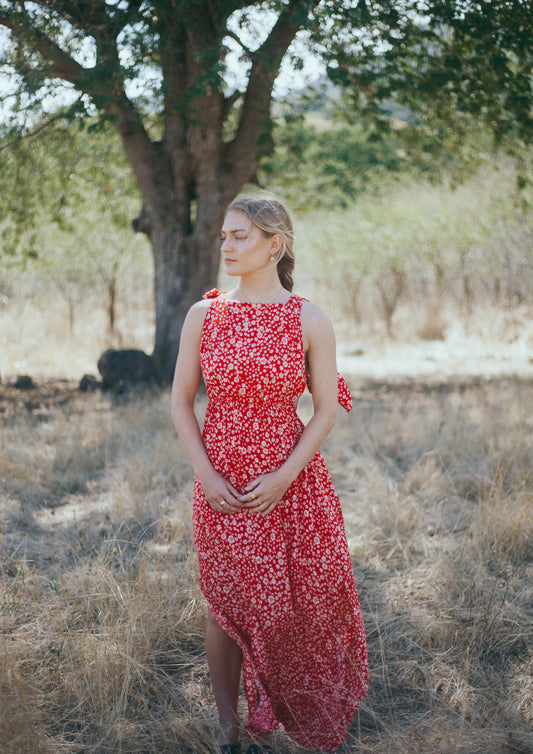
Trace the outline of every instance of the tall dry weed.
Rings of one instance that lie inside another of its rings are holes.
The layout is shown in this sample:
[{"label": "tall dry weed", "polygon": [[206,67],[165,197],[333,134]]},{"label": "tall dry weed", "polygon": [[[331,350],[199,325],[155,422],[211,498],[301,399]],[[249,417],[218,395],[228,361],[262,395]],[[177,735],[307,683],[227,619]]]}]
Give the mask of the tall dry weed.
[{"label": "tall dry weed", "polygon": [[25,681],[18,670],[10,662],[10,656],[5,637],[0,647],[0,738],[2,750],[5,754],[18,754],[22,752],[35,752],[35,754],[43,754],[46,750],[42,737],[42,723],[40,719],[37,692],[30,683]]}]

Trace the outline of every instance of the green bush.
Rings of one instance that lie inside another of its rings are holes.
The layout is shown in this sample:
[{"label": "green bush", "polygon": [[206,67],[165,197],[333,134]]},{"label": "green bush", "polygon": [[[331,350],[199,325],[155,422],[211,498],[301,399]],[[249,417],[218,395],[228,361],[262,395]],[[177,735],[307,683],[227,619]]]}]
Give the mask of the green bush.
[{"label": "green bush", "polygon": [[260,183],[271,190],[281,192],[296,210],[320,207],[331,209],[347,207],[372,184],[387,174],[399,172],[406,164],[399,136],[393,132],[381,140],[373,139],[359,127],[336,127],[329,121],[319,122],[320,128],[302,117],[286,117],[276,125],[274,131],[275,149],[262,160],[259,172]]}]

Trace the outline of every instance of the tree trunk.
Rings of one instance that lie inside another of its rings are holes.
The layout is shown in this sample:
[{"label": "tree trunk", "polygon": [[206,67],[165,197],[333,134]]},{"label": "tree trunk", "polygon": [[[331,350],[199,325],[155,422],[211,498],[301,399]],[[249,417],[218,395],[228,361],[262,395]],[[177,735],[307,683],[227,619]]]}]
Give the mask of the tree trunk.
[{"label": "tree trunk", "polygon": [[153,356],[162,382],[170,382],[173,375],[182,325],[190,306],[201,297],[204,292],[216,284],[219,265],[219,238],[225,207],[243,181],[224,174],[220,157],[220,126],[214,117],[213,122],[204,131],[209,138],[203,140],[200,159],[191,150],[191,135],[186,141],[169,126],[162,142],[150,142],[141,130],[122,133],[126,151],[137,176],[143,199],[143,208],[140,215],[133,223],[134,230],[145,233],[151,241],[154,264],[154,289],[156,324]]},{"label": "tree trunk", "polygon": [[159,222],[152,230],[151,237],[154,261],[154,287],[156,322],[155,343],[153,355],[163,382],[169,382],[172,378],[179,346],[180,334],[185,317],[191,305],[200,299],[204,292],[215,286],[219,268],[220,229],[223,221],[224,206],[213,201],[213,211],[205,223],[196,223],[193,231],[185,236],[176,222]]}]

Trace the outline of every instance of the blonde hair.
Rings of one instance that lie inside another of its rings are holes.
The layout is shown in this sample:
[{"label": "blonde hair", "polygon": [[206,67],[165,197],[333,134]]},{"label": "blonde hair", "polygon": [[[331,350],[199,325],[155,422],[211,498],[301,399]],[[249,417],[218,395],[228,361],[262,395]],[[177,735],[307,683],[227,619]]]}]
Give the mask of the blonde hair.
[{"label": "blonde hair", "polygon": [[254,225],[258,228],[269,238],[278,233],[282,238],[282,246],[277,256],[277,272],[282,286],[290,292],[293,287],[293,280],[292,273],[294,268],[295,260],[293,249],[294,233],[291,219],[285,207],[276,199],[259,196],[242,196],[236,198],[229,207],[226,214],[232,211],[241,211],[248,215]]}]

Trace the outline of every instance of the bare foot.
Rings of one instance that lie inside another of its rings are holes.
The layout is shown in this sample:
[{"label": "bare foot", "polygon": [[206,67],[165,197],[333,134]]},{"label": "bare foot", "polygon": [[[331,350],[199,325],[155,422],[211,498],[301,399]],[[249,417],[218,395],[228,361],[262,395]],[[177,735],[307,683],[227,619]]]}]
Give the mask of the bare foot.
[{"label": "bare foot", "polygon": [[220,745],[234,745],[239,743],[240,733],[240,724],[236,722],[221,728],[217,737],[217,743]]}]

